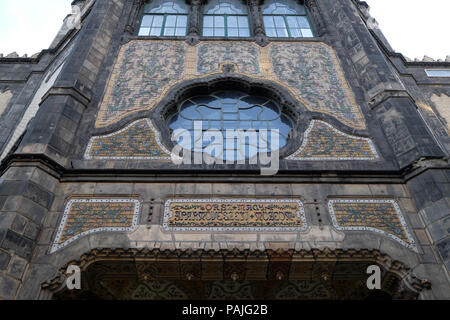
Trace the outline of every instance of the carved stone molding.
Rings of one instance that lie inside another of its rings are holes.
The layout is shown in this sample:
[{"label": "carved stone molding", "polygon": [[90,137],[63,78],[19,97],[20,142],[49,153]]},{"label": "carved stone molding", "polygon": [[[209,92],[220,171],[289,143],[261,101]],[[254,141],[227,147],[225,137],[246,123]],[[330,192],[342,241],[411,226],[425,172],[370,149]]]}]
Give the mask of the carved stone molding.
[{"label": "carved stone molding", "polygon": [[319,37],[323,35],[327,32],[326,27],[316,0],[305,0],[304,3],[307,8],[310,15],[312,19],[311,19],[315,28],[317,33],[316,36],[320,36]]},{"label": "carved stone molding", "polygon": [[137,21],[139,21],[139,14],[143,5],[145,4],[147,0],[134,0],[130,13],[127,23],[125,27],[125,31],[131,35],[134,35],[136,32]]},{"label": "carved stone molding", "polygon": [[[280,280],[288,279],[299,262],[306,271],[305,266],[313,265],[311,276],[321,279],[326,282],[335,274],[334,265],[340,265],[339,271],[355,272],[354,266],[376,264],[382,267],[384,272],[383,286],[391,294],[394,299],[415,299],[420,292],[431,288],[429,281],[417,278],[406,265],[377,250],[336,249],[288,250],[241,250],[237,249],[229,250],[164,250],[143,248],[145,249],[95,249],[82,255],[78,261],[71,261],[64,267],[60,269],[55,278],[46,282],[42,286],[41,298],[50,298],[52,294],[65,290],[65,271],[69,265],[78,265],[83,273],[96,263],[100,265],[101,272],[109,272],[108,263],[113,263],[110,271],[114,274],[120,274],[121,267],[126,272],[137,272],[142,279],[156,277],[152,272],[162,268],[161,263],[165,266],[169,263],[185,266],[178,270],[186,273],[186,279],[200,279],[195,270],[187,266],[219,267],[232,279],[238,277],[240,281],[245,279],[245,275],[240,272],[240,266],[249,266],[256,263],[262,263],[268,271],[260,274],[266,279]],[[125,265],[132,265],[131,269]]]},{"label": "carved stone molding", "polygon": [[254,39],[255,37],[255,42],[261,46],[266,46],[269,42],[269,41],[266,35],[262,16],[260,4],[260,0],[247,0],[247,6],[248,4],[250,22],[252,26],[252,32]]},{"label": "carved stone molding", "polygon": [[188,29],[186,41],[188,44],[193,45],[197,44],[201,35],[201,28],[202,22],[201,24],[202,12],[202,5],[206,2],[203,0],[189,0],[190,6],[188,20]]}]

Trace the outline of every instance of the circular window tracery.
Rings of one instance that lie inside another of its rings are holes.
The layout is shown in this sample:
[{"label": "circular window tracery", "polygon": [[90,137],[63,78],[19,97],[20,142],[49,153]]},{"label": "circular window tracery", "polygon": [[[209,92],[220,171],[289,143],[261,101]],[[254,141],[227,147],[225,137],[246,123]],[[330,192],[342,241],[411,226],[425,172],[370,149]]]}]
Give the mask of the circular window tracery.
[{"label": "circular window tracery", "polygon": [[[258,152],[270,152],[285,146],[293,126],[293,121],[288,115],[284,114],[278,104],[266,97],[250,95],[239,91],[218,91],[207,95],[195,96],[187,99],[178,105],[177,112],[168,119],[169,128],[173,130],[182,129],[189,131],[191,139],[187,141],[177,140],[177,143],[186,149],[193,150],[196,145],[194,140],[202,137],[201,152],[207,152],[213,157],[236,161],[255,156]],[[256,141],[246,137],[239,148],[239,138],[231,139],[227,131],[235,131],[256,132],[258,138]],[[220,132],[223,137],[223,142],[210,139],[204,139],[206,131],[213,132]],[[275,135],[273,129],[278,129],[279,135],[278,148],[272,148],[272,135]],[[201,124],[202,135],[194,134],[194,128],[195,123],[197,127]],[[194,151],[199,151],[197,146]]]}]

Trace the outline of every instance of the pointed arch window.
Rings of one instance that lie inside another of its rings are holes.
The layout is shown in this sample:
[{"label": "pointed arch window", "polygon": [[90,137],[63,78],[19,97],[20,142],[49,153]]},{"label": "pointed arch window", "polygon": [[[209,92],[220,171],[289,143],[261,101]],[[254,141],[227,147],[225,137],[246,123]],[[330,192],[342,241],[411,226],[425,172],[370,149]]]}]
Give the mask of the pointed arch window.
[{"label": "pointed arch window", "polygon": [[250,32],[249,21],[247,8],[244,4],[237,0],[212,0],[204,7],[203,22],[203,36],[212,37],[250,37]]},{"label": "pointed arch window", "polygon": [[274,2],[267,2],[262,8],[263,17],[266,34],[269,37],[289,37],[293,38],[314,37],[310,23],[305,6],[304,6],[293,0],[278,0]]},{"label": "pointed arch window", "polygon": [[184,1],[180,0],[173,1],[155,0],[150,3],[145,5],[138,36],[185,36],[187,31],[187,26],[189,7]]}]

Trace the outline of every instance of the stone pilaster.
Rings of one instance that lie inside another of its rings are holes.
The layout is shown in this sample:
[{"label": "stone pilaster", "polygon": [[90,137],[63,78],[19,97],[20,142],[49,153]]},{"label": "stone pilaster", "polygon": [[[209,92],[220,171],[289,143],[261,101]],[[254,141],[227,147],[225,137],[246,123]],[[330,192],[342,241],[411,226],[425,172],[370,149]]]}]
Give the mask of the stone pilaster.
[{"label": "stone pilaster", "polygon": [[78,35],[74,49],[67,59],[62,71],[49,93],[43,98],[35,118],[17,151],[22,154],[43,154],[64,166],[70,163],[68,159],[79,123],[84,110],[88,107],[92,97],[92,93],[99,73],[102,67],[105,57],[108,53],[112,37],[118,29],[125,1],[119,1],[97,0]]},{"label": "stone pilaster", "polygon": [[44,222],[54,199],[54,193],[59,181],[55,172],[39,163],[31,164],[13,165],[5,172],[0,183],[0,299],[15,299],[19,293],[25,276],[33,256],[34,250]]},{"label": "stone pilaster", "polygon": [[248,6],[250,23],[251,27],[252,35],[255,39],[255,40],[259,45],[264,46],[268,44],[268,39],[266,35],[262,16],[260,4],[261,0],[247,0],[247,4]]},{"label": "stone pilaster", "polygon": [[197,44],[202,33],[201,29],[202,23],[201,21],[202,17],[202,6],[204,2],[203,0],[190,0],[190,8],[188,20],[188,27],[187,42],[192,45]]}]

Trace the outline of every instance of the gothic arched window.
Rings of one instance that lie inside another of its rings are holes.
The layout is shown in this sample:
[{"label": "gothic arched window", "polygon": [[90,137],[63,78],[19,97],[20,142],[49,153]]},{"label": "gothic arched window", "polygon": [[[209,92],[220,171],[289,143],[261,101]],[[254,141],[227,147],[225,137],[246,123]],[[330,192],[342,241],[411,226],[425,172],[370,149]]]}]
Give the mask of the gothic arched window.
[{"label": "gothic arched window", "polygon": [[277,0],[273,2],[269,0],[262,8],[263,17],[266,34],[269,37],[290,37],[294,38],[313,37],[313,33],[307,14],[305,7],[294,0]]},{"label": "gothic arched window", "polygon": [[[278,150],[286,145],[290,133],[293,128],[293,120],[283,112],[276,102],[264,97],[251,95],[237,91],[219,91],[207,95],[197,96],[185,100],[178,105],[177,112],[168,119],[169,128],[173,130],[183,129],[189,132],[190,141],[176,141],[185,149],[205,152],[216,158],[229,161],[234,161],[251,158],[260,152],[269,152],[276,149],[272,147],[278,145]],[[271,129],[278,129],[279,140],[277,144],[272,143],[272,138],[275,134]],[[239,138],[232,135],[239,131],[245,139],[239,145]],[[223,140],[209,137],[215,133],[219,133]],[[202,137],[202,143],[196,145],[200,137]],[[201,135],[197,134],[200,130],[199,124],[201,124]],[[255,133],[252,141],[250,133]],[[197,127],[197,133],[194,132]]]},{"label": "gothic arched window", "polygon": [[185,36],[187,28],[187,21],[189,9],[188,5],[186,5],[184,1],[180,0],[169,1],[159,0],[155,0],[150,3],[145,5],[138,36]]},{"label": "gothic arched window", "polygon": [[212,0],[204,7],[203,22],[203,36],[220,37],[250,37],[250,31],[247,7],[238,0]]}]

